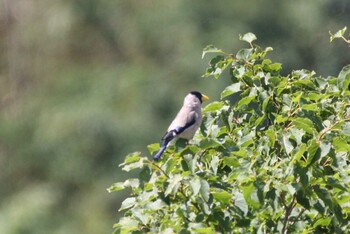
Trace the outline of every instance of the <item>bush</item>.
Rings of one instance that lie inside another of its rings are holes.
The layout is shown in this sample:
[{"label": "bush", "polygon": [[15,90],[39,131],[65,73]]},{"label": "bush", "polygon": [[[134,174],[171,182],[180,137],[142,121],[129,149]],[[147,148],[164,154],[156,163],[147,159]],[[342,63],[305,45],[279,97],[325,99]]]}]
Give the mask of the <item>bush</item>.
[{"label": "bush", "polygon": [[[350,65],[345,66],[338,77],[318,77],[313,71],[297,70],[286,76],[281,76],[282,65],[267,59],[266,55],[272,48],[261,48],[253,43],[256,39],[255,34],[249,33],[240,37],[250,46],[240,50],[234,55],[210,46],[204,49],[203,56],[209,53],[215,53],[204,75],[219,78],[223,71],[228,71],[232,83],[222,91],[220,101],[212,102],[203,109],[204,115],[201,128],[189,145],[184,145],[180,142],[168,148],[160,162],[155,162],[137,152],[128,155],[121,166],[124,171],[139,170],[138,178],[131,178],[123,182],[116,183],[109,188],[110,192],[127,189],[131,189],[131,194],[121,205],[120,211],[125,211],[124,215],[115,226],[116,233],[139,233],[143,232],[162,233],[283,233],[304,232],[340,233],[349,230],[350,210],[350,168],[349,164],[350,148]],[[151,154],[159,149],[159,144],[153,144],[148,147]]]}]

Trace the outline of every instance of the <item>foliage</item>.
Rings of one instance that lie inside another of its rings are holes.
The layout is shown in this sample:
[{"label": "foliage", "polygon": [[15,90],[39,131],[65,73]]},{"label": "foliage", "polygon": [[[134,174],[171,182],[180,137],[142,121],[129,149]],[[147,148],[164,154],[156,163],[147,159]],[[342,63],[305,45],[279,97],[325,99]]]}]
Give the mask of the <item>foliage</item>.
[{"label": "foliage", "polygon": [[[334,39],[341,39],[347,43],[348,44],[350,44],[350,38],[349,39],[348,39],[344,36],[346,31],[347,31],[347,27],[342,28],[344,29],[339,30],[334,34],[333,34],[330,32],[329,32],[331,36],[330,39],[331,43]],[[349,34],[349,38],[350,36]]]},{"label": "foliage", "polygon": [[[154,162],[136,152],[128,155],[121,166],[124,171],[139,169],[138,177],[114,184],[108,190],[112,192],[131,188],[131,194],[121,205],[120,211],[125,211],[124,216],[115,225],[116,233],[142,232],[163,233],[211,233],[216,232],[227,233],[286,233],[297,232],[310,233],[314,232],[339,233],[350,228],[350,190],[349,186],[350,176],[349,156],[350,148],[350,65],[344,67],[337,77],[317,77],[313,71],[297,70],[286,76],[279,75],[283,66],[268,59],[266,55],[272,48],[261,48],[253,43],[256,38],[254,34],[248,33],[239,38],[248,43],[250,47],[241,49],[234,55],[211,46],[205,48],[202,54],[215,53],[203,77],[213,76],[217,78],[227,69],[232,83],[221,92],[221,100],[210,103],[204,109],[204,117],[201,129],[189,145],[178,143],[167,150],[160,163]],[[148,147],[151,154],[159,149],[159,144],[153,144]]]}]

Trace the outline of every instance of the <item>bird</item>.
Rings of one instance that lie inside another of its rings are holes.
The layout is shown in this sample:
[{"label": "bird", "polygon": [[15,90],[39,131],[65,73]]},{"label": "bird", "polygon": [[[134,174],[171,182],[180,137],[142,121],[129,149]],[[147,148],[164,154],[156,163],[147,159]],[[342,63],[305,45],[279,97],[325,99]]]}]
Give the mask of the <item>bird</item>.
[{"label": "bird", "polygon": [[185,96],[182,108],[180,110],[177,114],[175,118],[171,123],[168,128],[165,134],[162,138],[162,143],[160,148],[158,152],[154,155],[153,159],[156,161],[160,160],[162,155],[171,141],[176,138],[182,138],[188,140],[192,138],[199,127],[202,120],[201,107],[203,101],[208,101],[209,97],[197,91],[192,91]]}]

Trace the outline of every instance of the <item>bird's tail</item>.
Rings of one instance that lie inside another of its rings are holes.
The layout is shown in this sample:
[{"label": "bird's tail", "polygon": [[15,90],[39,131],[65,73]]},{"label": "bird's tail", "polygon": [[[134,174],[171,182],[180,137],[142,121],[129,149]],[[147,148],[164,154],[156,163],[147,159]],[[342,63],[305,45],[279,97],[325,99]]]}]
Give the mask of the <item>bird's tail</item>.
[{"label": "bird's tail", "polygon": [[160,160],[161,157],[167,146],[166,144],[163,144],[159,151],[157,152],[153,158],[153,159],[157,161]]},{"label": "bird's tail", "polygon": [[157,153],[153,158],[154,160],[158,161],[161,157],[163,153],[167,147],[170,141],[172,141],[177,135],[177,130],[172,130],[168,132],[163,136],[162,140],[163,139],[164,140],[162,145],[160,149]]}]

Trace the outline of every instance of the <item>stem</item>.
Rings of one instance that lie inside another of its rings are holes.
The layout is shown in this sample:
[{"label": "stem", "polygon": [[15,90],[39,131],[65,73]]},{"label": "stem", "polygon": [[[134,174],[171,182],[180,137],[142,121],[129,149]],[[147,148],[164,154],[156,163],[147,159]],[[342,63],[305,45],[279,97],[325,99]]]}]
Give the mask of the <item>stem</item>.
[{"label": "stem", "polygon": [[290,217],[290,215],[292,211],[296,204],[295,202],[296,196],[294,195],[292,200],[288,207],[286,207],[286,214],[284,218],[283,223],[282,234],[286,234],[288,230],[287,228],[289,219]]},{"label": "stem", "polygon": [[157,164],[152,161],[151,162],[150,160],[149,165],[153,166],[159,170],[161,172],[168,178],[170,178],[165,172],[162,168],[160,168]]},{"label": "stem", "polygon": [[335,126],[341,123],[345,122],[350,121],[350,118],[346,118],[348,119],[343,119],[336,122],[332,125],[322,130],[317,138],[317,141],[315,141],[319,144],[327,132],[332,131]]}]

